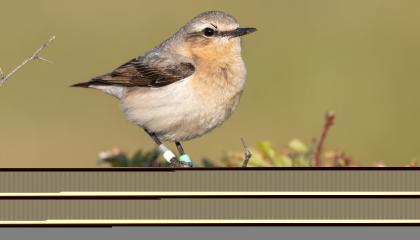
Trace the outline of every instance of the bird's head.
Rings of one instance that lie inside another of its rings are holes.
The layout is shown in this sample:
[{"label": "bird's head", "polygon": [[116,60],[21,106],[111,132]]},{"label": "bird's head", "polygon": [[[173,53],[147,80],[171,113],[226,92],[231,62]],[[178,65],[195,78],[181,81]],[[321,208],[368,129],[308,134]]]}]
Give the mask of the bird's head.
[{"label": "bird's head", "polygon": [[178,33],[178,40],[180,40],[182,49],[188,52],[194,58],[199,58],[214,59],[234,54],[235,55],[240,56],[240,52],[241,48],[240,43],[240,37],[258,30],[254,28],[240,28],[236,19],[232,16],[220,11],[208,11],[200,14],[188,22]]}]

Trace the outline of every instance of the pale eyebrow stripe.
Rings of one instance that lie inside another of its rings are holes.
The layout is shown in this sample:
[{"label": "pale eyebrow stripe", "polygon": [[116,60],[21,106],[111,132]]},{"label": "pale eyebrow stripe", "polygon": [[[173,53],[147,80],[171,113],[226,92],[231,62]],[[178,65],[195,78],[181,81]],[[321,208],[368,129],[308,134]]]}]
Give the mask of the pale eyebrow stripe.
[{"label": "pale eyebrow stripe", "polygon": [[211,23],[211,25],[215,27],[216,30],[217,28],[217,26],[215,24]]}]

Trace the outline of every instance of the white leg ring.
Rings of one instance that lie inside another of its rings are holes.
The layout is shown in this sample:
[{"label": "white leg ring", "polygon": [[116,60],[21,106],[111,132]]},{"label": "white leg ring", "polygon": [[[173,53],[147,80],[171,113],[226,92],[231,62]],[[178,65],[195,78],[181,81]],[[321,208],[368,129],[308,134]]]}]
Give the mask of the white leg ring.
[{"label": "white leg ring", "polygon": [[164,159],[168,162],[171,163],[171,159],[175,158],[176,157],[174,153],[164,145],[162,144],[160,144],[158,148],[161,154],[163,154]]}]

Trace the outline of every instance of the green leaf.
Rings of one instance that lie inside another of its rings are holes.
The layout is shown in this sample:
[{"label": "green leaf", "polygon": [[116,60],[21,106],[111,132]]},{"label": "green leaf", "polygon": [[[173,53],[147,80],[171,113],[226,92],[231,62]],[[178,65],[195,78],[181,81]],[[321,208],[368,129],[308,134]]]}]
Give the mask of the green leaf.
[{"label": "green leaf", "polygon": [[288,147],[292,150],[299,153],[304,153],[308,152],[308,147],[301,141],[297,139],[294,139],[290,141]]},{"label": "green leaf", "polygon": [[258,154],[254,154],[249,160],[248,165],[246,166],[251,167],[271,167],[272,165],[271,163],[266,160],[267,159],[262,158],[262,156]]},{"label": "green leaf", "polygon": [[152,149],[144,155],[144,162],[143,166],[153,167],[158,166],[159,166],[158,157],[159,159],[159,151],[156,149]]},{"label": "green leaf", "polygon": [[202,163],[203,167],[216,167],[216,165],[209,159],[205,157],[205,158],[202,159]]},{"label": "green leaf", "polygon": [[142,150],[138,150],[133,156],[130,162],[130,167],[140,167],[143,160],[144,159]]},{"label": "green leaf", "polygon": [[293,166],[293,162],[291,158],[289,156],[285,155],[278,155],[280,156],[276,156],[273,160],[274,166],[279,167],[291,167]]},{"label": "green leaf", "polygon": [[300,155],[296,157],[293,161],[293,166],[300,167],[310,167],[311,163],[311,159],[306,157],[305,155]]},{"label": "green leaf", "polygon": [[271,142],[267,141],[263,141],[258,143],[258,148],[261,153],[263,156],[263,158],[266,158],[271,160],[273,159],[275,155],[275,151],[273,147]]},{"label": "green leaf", "polygon": [[113,167],[128,167],[128,158],[124,155],[119,155],[117,156],[108,158],[103,160],[104,163],[108,163]]}]

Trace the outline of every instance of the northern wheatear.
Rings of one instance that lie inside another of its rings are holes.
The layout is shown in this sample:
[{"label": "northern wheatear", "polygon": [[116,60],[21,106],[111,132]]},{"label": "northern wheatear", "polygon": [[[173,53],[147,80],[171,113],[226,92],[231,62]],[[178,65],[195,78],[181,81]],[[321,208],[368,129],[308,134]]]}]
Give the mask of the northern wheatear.
[{"label": "northern wheatear", "polygon": [[121,100],[121,106],[130,121],[143,128],[158,145],[165,159],[174,165],[179,166],[179,162],[171,151],[163,145],[160,141],[174,141],[180,154],[181,162],[191,162],[185,153],[180,142],[192,139],[200,136],[219,126],[228,119],[237,106],[243,90],[246,76],[246,69],[241,54],[240,36],[255,32],[256,28],[240,28],[238,23],[234,17],[220,11],[210,11],[199,14],[191,20],[171,37],[147,53],[131,60],[109,73],[94,78],[90,81],[73,85],[77,87],[95,88],[114,96]]}]

